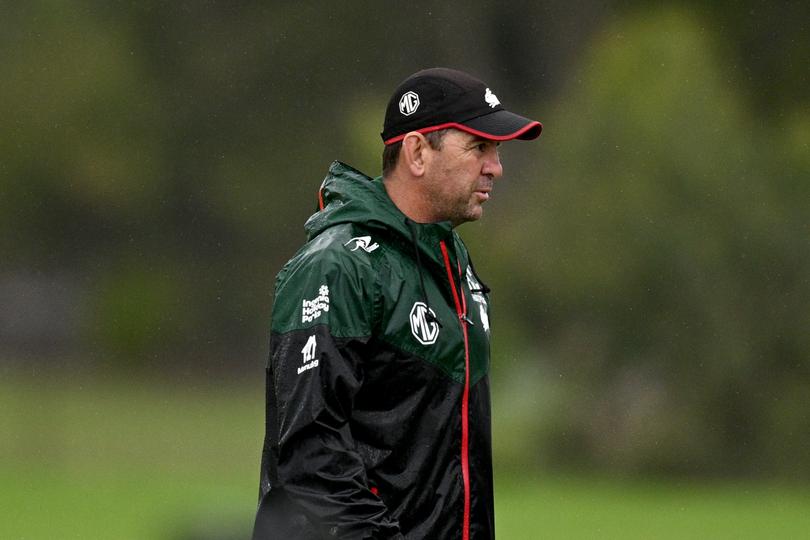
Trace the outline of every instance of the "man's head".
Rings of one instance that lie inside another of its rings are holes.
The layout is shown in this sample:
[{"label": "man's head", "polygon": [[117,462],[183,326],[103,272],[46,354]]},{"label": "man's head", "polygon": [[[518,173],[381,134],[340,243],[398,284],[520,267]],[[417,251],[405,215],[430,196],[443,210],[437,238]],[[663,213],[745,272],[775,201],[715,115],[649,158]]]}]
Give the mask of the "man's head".
[{"label": "man's head", "polygon": [[517,138],[529,140],[538,137],[542,129],[541,124],[505,110],[495,94],[482,82],[463,72],[444,68],[432,68],[415,73],[400,84],[388,104],[382,137],[386,146],[383,155],[383,173],[388,191],[394,201],[406,215],[418,222],[451,221],[454,225],[481,218],[481,205],[488,199],[495,178],[501,177],[502,169],[497,150],[498,142]]}]

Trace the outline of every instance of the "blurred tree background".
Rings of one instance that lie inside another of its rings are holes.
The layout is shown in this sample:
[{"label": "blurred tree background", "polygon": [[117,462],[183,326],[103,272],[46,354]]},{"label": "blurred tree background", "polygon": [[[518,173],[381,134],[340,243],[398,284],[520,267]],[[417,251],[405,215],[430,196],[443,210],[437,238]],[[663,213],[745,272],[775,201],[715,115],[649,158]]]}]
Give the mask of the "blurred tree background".
[{"label": "blurred tree background", "polygon": [[[189,389],[227,384],[254,402],[259,420],[274,275],[304,240],[303,223],[315,207],[315,193],[331,161],[338,158],[372,175],[379,175],[383,108],[395,84],[419,68],[440,65],[464,69],[486,80],[507,107],[542,121],[546,128],[539,142],[502,145],[506,173],[482,221],[459,228],[494,296],[495,446],[498,470],[589,470],[645,476],[810,480],[810,78],[810,3],[796,1],[470,2],[267,2],[245,1],[38,1],[0,3],[0,120],[0,373],[6,381],[70,380],[77,385],[103,377]],[[26,429],[9,421],[0,455],[34,462]],[[257,472],[263,424],[255,423],[255,448],[239,449]]]}]

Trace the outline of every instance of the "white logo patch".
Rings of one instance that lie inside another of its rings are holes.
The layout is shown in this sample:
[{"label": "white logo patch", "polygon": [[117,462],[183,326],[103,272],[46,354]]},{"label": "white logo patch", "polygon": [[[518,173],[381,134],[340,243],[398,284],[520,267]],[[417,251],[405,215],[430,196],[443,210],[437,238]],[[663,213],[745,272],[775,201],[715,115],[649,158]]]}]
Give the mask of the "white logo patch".
[{"label": "white logo patch", "polygon": [[370,254],[380,246],[376,243],[372,243],[372,240],[370,236],[363,236],[361,237],[356,237],[351,239],[343,245],[345,246],[349,245],[351,242],[355,242],[355,244],[351,251],[356,251],[357,249],[361,249]]},{"label": "white logo patch", "polygon": [[[436,342],[439,332],[439,327],[435,319],[435,312],[427,307],[425,303],[421,302],[416,302],[413,306],[410,312],[410,322],[412,333],[419,342],[424,345],[431,345]],[[431,314],[434,320],[428,321],[427,313]]]},{"label": "white logo patch", "polygon": [[490,327],[487,311],[487,301],[483,291],[483,287],[476,277],[472,270],[471,266],[467,266],[466,277],[468,286],[472,296],[473,300],[479,304],[479,315],[484,331],[489,333]]},{"label": "white logo patch", "polygon": [[479,313],[481,322],[482,322],[482,326],[486,333],[490,331],[489,319],[485,305],[481,305]]},{"label": "white logo patch", "polygon": [[489,88],[487,88],[485,93],[484,98],[487,104],[492,108],[493,108],[500,104],[500,102],[495,94],[493,94]]},{"label": "white logo patch", "polygon": [[298,368],[297,372],[299,375],[305,371],[312,369],[318,366],[319,362],[315,357],[317,344],[316,343],[316,336],[312,335],[308,339],[304,347],[301,351],[303,358],[303,365]]},{"label": "white logo patch", "polygon": [[319,289],[319,295],[312,300],[308,300],[304,299],[302,305],[302,323],[310,322],[318,318],[325,312],[329,312],[329,290],[326,285],[322,285]]},{"label": "white logo patch", "polygon": [[399,109],[402,115],[408,116],[414,113],[418,108],[420,104],[420,100],[418,95],[414,91],[409,91],[403,94],[399,102]]},{"label": "white logo patch", "polygon": [[467,283],[472,295],[473,300],[486,306],[487,303],[486,298],[483,293],[483,288],[479,281],[476,278],[470,266],[467,267],[466,275]]}]

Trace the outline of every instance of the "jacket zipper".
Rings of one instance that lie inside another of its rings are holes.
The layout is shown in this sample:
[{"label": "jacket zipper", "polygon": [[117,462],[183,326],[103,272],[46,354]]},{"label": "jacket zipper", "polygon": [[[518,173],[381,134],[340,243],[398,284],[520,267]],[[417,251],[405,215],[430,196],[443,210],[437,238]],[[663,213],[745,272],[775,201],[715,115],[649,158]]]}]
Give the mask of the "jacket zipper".
[{"label": "jacket zipper", "polygon": [[[467,316],[466,299],[463,290],[457,289],[453,274],[446,243],[441,240],[440,245],[447,273],[451,286],[456,310],[463,334],[465,357],[465,375],[462,402],[462,436],[461,453],[462,475],[464,487],[464,510],[462,540],[469,540],[470,518],[470,486],[469,463],[469,386],[470,364],[468,331],[467,327],[470,322]],[[459,283],[462,283],[461,267],[459,262],[458,269]]]}]

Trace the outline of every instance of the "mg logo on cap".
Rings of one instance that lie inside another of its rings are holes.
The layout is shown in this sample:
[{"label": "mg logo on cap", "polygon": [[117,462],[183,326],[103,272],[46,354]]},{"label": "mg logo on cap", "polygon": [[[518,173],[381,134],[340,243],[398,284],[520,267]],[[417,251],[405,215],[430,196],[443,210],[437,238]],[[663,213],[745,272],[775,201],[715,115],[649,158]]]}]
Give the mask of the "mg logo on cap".
[{"label": "mg logo on cap", "polygon": [[[424,345],[431,345],[436,342],[439,332],[439,327],[435,319],[435,313],[422,302],[416,302],[413,306],[410,312],[410,322],[412,333],[419,342]],[[428,321],[427,313],[432,314],[432,319]]]},{"label": "mg logo on cap", "polygon": [[403,115],[408,116],[414,113],[418,108],[420,104],[419,96],[413,91],[407,91],[401,98],[399,102],[399,110]]}]

